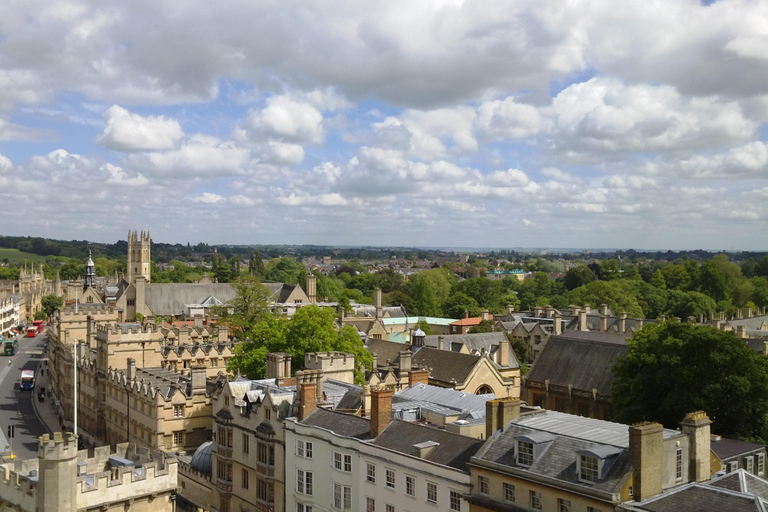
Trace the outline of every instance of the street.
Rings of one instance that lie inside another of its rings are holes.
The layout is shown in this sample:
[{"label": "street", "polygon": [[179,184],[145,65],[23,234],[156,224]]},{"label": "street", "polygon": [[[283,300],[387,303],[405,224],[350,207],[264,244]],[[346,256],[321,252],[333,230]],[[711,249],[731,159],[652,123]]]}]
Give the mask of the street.
[{"label": "street", "polygon": [[[10,441],[6,439],[9,423],[15,427],[15,435],[13,441],[13,451],[17,459],[36,458],[38,450],[38,437],[49,431],[36,415],[33,404],[33,400],[37,400],[37,390],[21,391],[19,384],[21,370],[37,370],[38,365],[44,356],[43,349],[48,337],[42,333],[33,338],[19,337],[19,352],[13,356],[3,356],[0,365],[0,429],[0,451],[6,461],[11,448],[6,448]],[[45,407],[51,407],[47,397],[45,403],[39,405]],[[12,364],[8,366],[7,361],[11,360]]]}]

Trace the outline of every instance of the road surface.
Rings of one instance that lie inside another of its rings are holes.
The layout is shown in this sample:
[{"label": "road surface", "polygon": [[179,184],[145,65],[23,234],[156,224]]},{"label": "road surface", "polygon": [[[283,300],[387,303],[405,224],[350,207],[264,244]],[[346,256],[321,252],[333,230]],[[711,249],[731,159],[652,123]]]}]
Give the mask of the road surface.
[{"label": "road surface", "polygon": [[[19,386],[20,375],[22,370],[35,370],[44,357],[43,348],[47,341],[47,337],[43,332],[33,338],[19,337],[19,352],[13,356],[0,356],[0,452],[7,461],[10,450],[9,441],[6,437],[9,423],[15,426],[15,432],[12,445],[16,458],[27,459],[36,457],[38,449],[38,437],[49,431],[36,415],[33,405],[33,400],[37,400],[36,390],[22,391]],[[46,397],[43,407],[50,407],[49,399]],[[13,364],[7,365],[9,359]]]}]

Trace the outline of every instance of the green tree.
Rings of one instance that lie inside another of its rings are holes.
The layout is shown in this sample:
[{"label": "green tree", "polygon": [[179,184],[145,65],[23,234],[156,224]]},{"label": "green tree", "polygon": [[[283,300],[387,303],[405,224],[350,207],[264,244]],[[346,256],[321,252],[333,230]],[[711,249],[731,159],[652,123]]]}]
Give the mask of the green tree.
[{"label": "green tree", "polygon": [[453,286],[454,293],[461,293],[473,299],[476,303],[478,307],[488,309],[493,312],[498,312],[504,309],[502,297],[504,296],[504,289],[501,282],[492,280],[485,277],[479,277],[464,280]]},{"label": "green tree", "polygon": [[717,301],[722,300],[727,298],[727,279],[725,274],[720,267],[713,261],[706,261],[701,265],[700,282],[700,290]]},{"label": "green tree", "polygon": [[517,359],[520,365],[521,373],[522,376],[527,375],[528,371],[527,360],[528,362],[528,346],[524,339],[512,336],[507,332],[507,338],[509,341],[510,347],[514,352]]},{"label": "green tree", "polygon": [[57,309],[60,309],[63,304],[63,298],[55,295],[47,295],[41,298],[41,304],[46,317],[51,317]]},{"label": "green tree", "polygon": [[666,288],[686,291],[691,288],[691,277],[683,265],[671,264],[665,266],[659,270],[663,277]]},{"label": "green tree", "polygon": [[601,279],[607,281],[615,280],[620,278],[621,274],[617,261],[618,260],[612,259],[601,261]]},{"label": "green tree", "polygon": [[464,318],[466,311],[471,318],[477,316],[482,312],[475,299],[462,292],[453,292],[443,305],[443,314],[450,318],[459,319]]},{"label": "green tree", "polygon": [[[662,290],[667,288],[666,283],[666,279],[663,272],[659,269],[653,273],[650,282],[650,284],[657,288]],[[672,289],[680,289],[673,285]]]},{"label": "green tree", "polygon": [[249,276],[237,279],[232,284],[236,292],[235,297],[223,306],[214,308],[214,312],[221,316],[220,321],[230,325],[233,333],[240,333],[245,336],[253,336],[252,331],[258,323],[270,317],[269,302],[271,292],[258,279]]},{"label": "green tree", "polygon": [[636,288],[640,283],[638,281],[622,280],[616,280],[612,281],[595,281],[579,288],[572,290],[569,294],[569,303],[582,306],[589,304],[596,307],[601,304],[605,303],[615,312],[625,312],[631,317],[638,318],[643,316],[643,311],[639,303],[637,295]]},{"label": "green tree", "polygon": [[41,311],[36,312],[34,316],[34,320],[46,320],[47,317],[45,311],[41,310]]},{"label": "green tree", "polygon": [[714,422],[714,431],[729,437],[757,439],[762,436],[768,410],[768,359],[757,354],[731,333],[708,327],[676,322],[665,322],[657,325],[649,325],[640,330],[629,343],[627,356],[614,364],[612,371],[612,404],[615,410],[614,419],[626,423],[641,421],[658,421],[668,428],[675,428],[686,413],[697,410],[705,410]]},{"label": "green tree", "polygon": [[451,278],[446,270],[442,268],[436,268],[421,272],[411,277],[405,286],[405,292],[414,300],[414,309],[413,314],[428,316],[442,316],[442,305],[448,297],[451,289]]},{"label": "green tree", "polygon": [[493,332],[494,325],[492,320],[482,320],[479,324],[470,328],[470,333],[488,333]]},{"label": "green tree", "polygon": [[429,336],[433,334],[432,328],[431,327],[427,321],[423,320],[422,320],[418,322],[416,327],[424,332],[426,336]]},{"label": "green tree", "polygon": [[565,287],[569,291],[584,285],[595,280],[595,274],[590,268],[585,265],[576,265],[567,270],[563,279]]}]

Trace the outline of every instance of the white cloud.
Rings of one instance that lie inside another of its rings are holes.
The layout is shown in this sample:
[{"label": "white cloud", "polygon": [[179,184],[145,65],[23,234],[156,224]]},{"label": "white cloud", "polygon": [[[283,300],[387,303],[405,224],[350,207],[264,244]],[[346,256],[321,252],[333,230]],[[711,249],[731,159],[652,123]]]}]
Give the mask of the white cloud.
[{"label": "white cloud", "polygon": [[13,165],[10,159],[1,154],[0,155],[0,172],[6,172],[10,171],[13,167]]},{"label": "white cloud", "polygon": [[244,174],[250,157],[250,151],[230,141],[223,141],[214,137],[202,135],[194,135],[189,138],[179,149],[165,152],[154,152],[141,156],[137,155],[131,159],[137,167],[144,166],[147,173],[168,177],[193,176],[207,177],[216,176],[232,176]]},{"label": "white cloud", "polygon": [[258,134],[297,143],[320,143],[324,140],[323,118],[322,113],[315,107],[307,103],[295,101],[286,96],[272,96],[267,99],[266,107],[260,110],[251,112],[247,120],[247,126]]},{"label": "white cloud", "polygon": [[160,116],[142,116],[134,114],[114,104],[105,113],[106,125],[102,134],[96,139],[96,143],[117,151],[146,151],[170,149],[175,147],[183,135],[181,127],[177,121]]},{"label": "white cloud", "polygon": [[125,171],[120,167],[107,163],[100,168],[109,174],[109,178],[106,183],[130,186],[140,186],[147,185],[150,181],[139,172],[134,178],[129,178]]},{"label": "white cloud", "polygon": [[214,193],[207,192],[191,197],[191,199],[194,202],[210,204],[214,204],[224,202],[227,200],[225,197]]}]

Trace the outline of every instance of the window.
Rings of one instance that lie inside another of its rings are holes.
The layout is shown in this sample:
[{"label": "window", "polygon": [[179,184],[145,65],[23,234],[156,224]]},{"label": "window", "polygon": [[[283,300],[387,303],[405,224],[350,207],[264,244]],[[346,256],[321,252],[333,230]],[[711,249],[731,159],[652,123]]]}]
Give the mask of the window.
[{"label": "window", "polygon": [[296,512],[313,512],[313,510],[312,506],[297,502],[296,507]]},{"label": "window", "polygon": [[173,432],[173,441],[174,445],[183,445],[184,443],[184,432],[182,431],[176,431],[178,432]]},{"label": "window", "polygon": [[247,433],[242,433],[242,437],[243,453],[247,455],[248,453],[249,455],[249,437]]},{"label": "window", "polygon": [[375,465],[371,463],[367,463],[366,468],[366,481],[371,483],[375,483],[376,481],[376,467]]},{"label": "window", "polygon": [[248,470],[243,468],[242,470],[242,474],[241,478],[242,482],[242,488],[244,489],[248,489],[249,487],[249,474]]},{"label": "window", "polygon": [[569,500],[562,499],[558,498],[558,512],[571,512],[571,501]]},{"label": "window", "polygon": [[188,368],[190,367],[190,361],[188,360],[184,361],[183,362],[183,368],[187,369]]},{"label": "window", "polygon": [[176,418],[180,418],[184,416],[184,405],[174,405],[173,408],[173,417]]},{"label": "window", "polygon": [[765,472],[765,455],[763,454],[758,454],[757,457],[757,474],[761,476],[763,476]]},{"label": "window", "polygon": [[681,481],[683,478],[683,452],[682,448],[677,448],[676,450],[675,471],[676,481]]},{"label": "window", "polygon": [[505,501],[510,502],[515,502],[515,488],[514,484],[504,483],[504,497]]},{"label": "window", "polygon": [[264,412],[264,416],[266,420],[270,420],[271,418],[271,410],[267,407],[265,407]]},{"label": "window", "polygon": [[334,462],[333,462],[335,470],[343,471],[348,473],[352,471],[352,458],[350,454],[344,454],[337,452],[333,452],[334,458]]},{"label": "window", "polygon": [[230,403],[230,401],[229,396],[225,396],[224,399],[224,403],[225,407],[229,407]]},{"label": "window", "polygon": [[729,473],[735,471],[739,469],[739,465],[738,460],[734,460],[736,461],[728,462],[727,465],[727,472]]},{"label": "window", "polygon": [[455,511],[460,512],[461,510],[461,497],[459,492],[454,490],[450,490],[449,503],[449,507],[451,511]]},{"label": "window", "polygon": [[313,478],[312,472],[297,469],[297,492],[307,495],[312,495]]},{"label": "window", "polygon": [[387,504],[386,507],[386,512],[395,512],[395,507],[396,506]]},{"label": "window", "polygon": [[261,500],[270,503],[274,503],[274,483],[270,482],[266,482],[258,479],[258,488],[257,497]]},{"label": "window", "polygon": [[210,367],[212,368],[216,368],[217,366],[217,359],[211,359],[210,362]]},{"label": "window", "polygon": [[438,500],[438,487],[436,483],[427,482],[426,493],[426,498],[427,502],[433,504],[437,504]]},{"label": "window", "polygon": [[478,477],[479,491],[482,494],[489,494],[489,481],[488,477],[480,476]]},{"label": "window", "polygon": [[342,485],[334,482],[333,507],[340,510],[351,510],[351,487]]},{"label": "window", "polygon": [[366,499],[366,512],[375,512],[375,499],[368,497]]},{"label": "window", "polygon": [[534,448],[532,443],[530,443],[518,440],[517,443],[517,464],[524,466],[530,466],[533,464],[534,456]]},{"label": "window", "polygon": [[587,512],[601,512],[601,510],[599,509],[597,509],[591,506],[588,506],[587,508]]},{"label": "window", "polygon": [[394,470],[386,469],[385,473],[386,477],[385,483],[386,487],[391,489],[395,489],[395,472]]},{"label": "window", "polygon": [[750,473],[754,473],[754,461],[753,457],[749,456],[744,458],[745,462],[745,467],[746,471]]},{"label": "window", "polygon": [[296,440],[296,455],[303,458],[312,459],[312,451],[313,449],[312,442],[309,442],[301,440]]},{"label": "window", "polygon": [[257,459],[260,464],[274,466],[274,447],[262,442],[257,442]]},{"label": "window", "polygon": [[599,462],[597,458],[581,455],[579,457],[579,480],[586,482],[597,482],[599,475]]},{"label": "window", "polygon": [[415,495],[415,478],[411,476],[406,475],[405,478],[405,491],[406,495],[414,497]]},{"label": "window", "polygon": [[530,508],[534,510],[542,510],[541,497],[541,493],[534,491],[530,491]]}]

